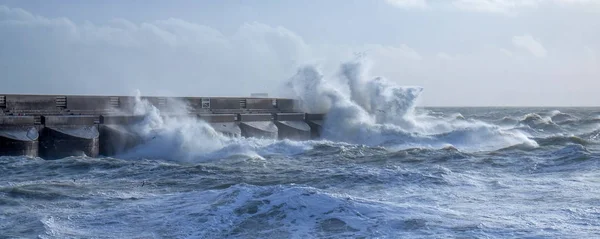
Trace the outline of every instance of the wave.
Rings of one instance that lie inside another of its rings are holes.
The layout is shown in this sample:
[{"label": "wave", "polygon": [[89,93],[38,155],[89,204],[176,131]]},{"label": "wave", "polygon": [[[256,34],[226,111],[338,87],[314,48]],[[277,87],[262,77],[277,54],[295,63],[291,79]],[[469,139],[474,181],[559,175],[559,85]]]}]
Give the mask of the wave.
[{"label": "wave", "polygon": [[547,117],[543,117],[538,114],[534,113],[530,113],[526,115],[525,115],[523,119],[519,121],[519,125],[527,126],[533,129],[540,130],[556,132],[560,132],[561,130],[560,126],[553,122],[551,118]]},{"label": "wave", "polygon": [[288,84],[294,92],[294,97],[303,100],[309,100],[302,105],[306,111],[327,113],[322,136],[328,140],[373,146],[385,146],[393,149],[413,147],[431,147],[438,148],[452,145],[464,150],[491,150],[517,144],[525,143],[535,145],[535,141],[528,139],[526,135],[516,130],[509,131],[481,121],[466,119],[461,115],[453,115],[449,117],[442,117],[425,113],[416,113],[414,108],[423,89],[419,87],[402,87],[382,77],[369,77],[368,65],[361,60],[341,65],[340,73],[332,77],[325,77],[315,66],[306,66],[300,69],[295,76],[291,78]]},{"label": "wave", "polygon": [[578,144],[572,144],[564,147],[555,151],[544,154],[539,156],[540,160],[536,163],[536,167],[538,171],[546,173],[549,172],[576,171],[580,172],[587,169],[594,168],[590,164],[596,165],[597,161],[593,160],[592,153],[585,146]]},{"label": "wave", "polygon": [[[239,138],[227,136],[217,131],[204,121],[193,117],[171,117],[162,115],[158,109],[148,102],[140,98],[138,93],[135,103],[134,112],[138,115],[144,115],[143,121],[132,126],[131,129],[142,139],[143,143],[115,157],[127,159],[165,159],[183,162],[192,162],[230,158],[249,158],[262,159],[266,156],[273,154],[293,155],[304,152],[312,148],[316,143],[311,141],[301,142],[282,140],[255,138]],[[170,109],[177,115],[185,115],[185,105],[181,105],[180,110]]]},{"label": "wave", "polygon": [[596,141],[596,142],[600,141],[600,129],[598,129],[591,132],[582,134],[578,137],[580,137],[584,139],[592,141]]},{"label": "wave", "polygon": [[584,146],[590,144],[590,142],[589,142],[583,138],[575,136],[550,136],[552,137],[542,138],[534,138],[534,140],[539,144],[537,145],[544,146],[561,145],[576,144],[582,145]]},{"label": "wave", "polygon": [[[135,127],[135,131],[143,138],[145,143],[118,157],[128,158],[168,158],[180,161],[210,160],[234,157],[245,157],[261,159],[274,154],[291,155],[303,153],[324,142],[344,143],[374,147],[383,147],[391,151],[421,147],[437,149],[451,146],[465,152],[484,151],[492,151],[518,145],[529,147],[558,144],[565,140],[574,143],[586,143],[572,139],[541,139],[550,136],[567,133],[569,130],[556,123],[566,124],[570,122],[595,122],[588,119],[581,119],[571,114],[555,111],[525,114],[520,120],[508,115],[499,121],[487,122],[477,120],[479,116],[470,114],[467,118],[462,113],[446,114],[414,109],[424,88],[402,86],[383,77],[370,76],[369,69],[370,64],[362,59],[340,65],[338,73],[331,76],[323,75],[316,66],[305,66],[298,69],[297,73],[286,82],[289,89],[288,95],[299,100],[304,111],[315,113],[326,113],[321,140],[300,142],[245,138],[234,138],[223,135],[201,120],[186,118],[172,118],[161,116],[157,108],[140,100],[136,105],[137,113],[145,115],[147,119]],[[500,115],[500,110],[493,115]]]},{"label": "wave", "polygon": [[570,121],[574,121],[579,120],[579,118],[575,116],[565,113],[559,112],[561,111],[555,110],[557,111],[554,111],[551,117],[550,117],[552,121],[557,123],[560,124],[561,122]]},{"label": "wave", "polygon": [[504,126],[514,126],[518,124],[519,122],[519,120],[508,116],[506,116],[501,119],[496,121],[496,124]]},{"label": "wave", "polygon": [[600,119],[594,118],[587,118],[585,119],[578,119],[566,120],[559,123],[558,124],[564,127],[566,126],[577,127],[593,126],[597,126],[600,125]]},{"label": "wave", "polygon": [[[196,191],[160,196],[144,195],[134,200],[137,206],[132,210],[128,204],[112,205],[111,210],[99,209],[86,212],[93,213],[94,217],[82,216],[64,217],[59,215],[48,215],[41,219],[46,230],[45,234],[55,237],[92,237],[110,231],[112,235],[123,237],[141,237],[154,238],[167,236],[177,238],[260,238],[371,237],[385,236],[399,233],[403,226],[411,226],[413,230],[425,229],[425,218],[421,224],[412,221],[411,215],[393,216],[392,210],[408,214],[418,210],[396,206],[343,194],[332,193],[310,187],[288,185],[270,186],[257,186],[241,184],[218,190]],[[62,214],[76,213],[73,210]]]}]

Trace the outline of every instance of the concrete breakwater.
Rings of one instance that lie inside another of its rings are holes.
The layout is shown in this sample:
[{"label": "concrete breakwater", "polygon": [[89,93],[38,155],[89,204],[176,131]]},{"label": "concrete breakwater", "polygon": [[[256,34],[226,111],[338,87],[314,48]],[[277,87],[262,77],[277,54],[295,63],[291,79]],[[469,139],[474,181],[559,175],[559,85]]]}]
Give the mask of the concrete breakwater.
[{"label": "concrete breakwater", "polygon": [[[47,159],[84,155],[95,157],[99,155],[110,156],[121,153],[144,142],[131,127],[145,119],[143,115],[136,114],[135,109],[140,100],[130,96],[28,95],[0,95],[0,156],[16,156],[20,155],[37,156]],[[273,98],[200,97],[141,97],[142,101],[148,102],[159,110],[162,117],[186,117],[204,121],[211,125],[216,131],[231,137],[253,137],[279,139],[306,140],[320,137],[324,114],[307,114],[297,110],[295,101],[291,99]]]}]

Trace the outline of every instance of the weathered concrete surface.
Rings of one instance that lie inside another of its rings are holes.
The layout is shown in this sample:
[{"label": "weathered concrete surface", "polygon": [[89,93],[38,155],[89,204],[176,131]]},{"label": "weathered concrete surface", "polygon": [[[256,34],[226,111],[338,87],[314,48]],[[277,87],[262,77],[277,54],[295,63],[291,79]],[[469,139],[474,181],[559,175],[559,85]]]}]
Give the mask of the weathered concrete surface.
[{"label": "weathered concrete surface", "polygon": [[[0,94],[0,108],[10,114],[43,115],[56,115],[67,114],[90,115],[101,115],[108,113],[133,114],[135,104],[138,103],[136,97],[130,96],[105,96],[83,95],[6,95]],[[187,108],[188,113],[243,113],[252,112],[259,113],[294,112],[296,103],[293,99],[271,98],[235,97],[173,97],[151,96],[141,96],[141,99],[146,101],[164,112],[176,113],[183,108]]]},{"label": "weathered concrete surface", "polygon": [[[107,156],[117,154],[143,142],[131,127],[142,120],[143,116],[132,116],[136,113],[136,104],[141,103],[136,97],[130,96],[45,95],[20,95],[0,94],[0,155],[38,155],[49,159],[86,154],[93,157],[100,153]],[[159,109],[162,117],[190,117],[202,119],[217,131],[230,137],[251,137],[291,139],[302,140],[321,136],[323,115],[306,115],[298,113],[297,102],[291,99],[250,97],[178,97],[142,96],[141,99]],[[16,116],[29,116],[23,118]]]},{"label": "weathered concrete surface", "polygon": [[142,138],[128,127],[119,125],[99,125],[99,154],[105,156],[111,156],[126,152],[128,150],[142,143],[143,142]]},{"label": "weathered concrete surface", "polygon": [[144,116],[136,115],[114,115],[110,116],[100,116],[99,135],[99,155],[111,156],[126,152],[128,150],[142,143],[142,139],[132,128],[133,125],[141,122],[144,120]]},{"label": "weathered concrete surface", "polygon": [[240,101],[243,98],[211,98],[210,101],[210,108],[213,109],[239,109],[241,108]]},{"label": "weathered concrete surface", "polygon": [[246,137],[265,138],[278,139],[278,129],[273,121],[273,114],[239,114],[240,123],[240,127],[242,136]]},{"label": "weathered concrete surface", "polygon": [[202,120],[206,122],[212,123],[221,122],[235,122],[238,120],[238,116],[235,114],[199,114],[198,117]]},{"label": "weathered concrete surface", "polygon": [[311,127],[307,123],[300,121],[276,121],[276,125],[278,129],[279,139],[303,140],[307,140],[311,139]]},{"label": "weathered concrete surface", "polygon": [[270,99],[246,99],[246,108],[251,109],[266,109],[275,108],[276,106],[276,102],[274,105],[274,100]]},{"label": "weathered concrete surface", "polygon": [[40,136],[39,150],[42,157],[46,159],[51,159],[62,158],[70,156],[80,156],[85,155],[90,157],[94,157],[98,156],[99,150],[99,132],[96,123],[98,117],[92,116],[44,116],[42,121],[45,125]]},{"label": "weathered concrete surface", "polygon": [[238,118],[236,114],[198,114],[199,118],[207,123],[214,129],[218,132],[230,137],[241,137],[242,133],[241,129],[238,123],[236,122]]},{"label": "weathered concrete surface", "polygon": [[33,110],[44,111],[57,110],[56,97],[58,96],[48,95],[5,95],[6,107],[7,110],[14,110],[18,111],[25,110]]},{"label": "weathered concrete surface", "polygon": [[39,134],[37,129],[34,124],[35,121],[33,116],[0,116],[0,156],[17,156],[21,155],[28,156],[37,157],[38,153],[39,141],[38,143]]},{"label": "weathered concrete surface", "polygon": [[306,114],[305,119],[311,129],[311,138],[319,138],[322,134],[324,119],[324,114]]},{"label": "weathered concrete surface", "polygon": [[209,123],[212,128],[216,131],[230,137],[235,137],[237,138],[242,136],[242,132],[240,127],[237,123],[233,122],[222,122],[218,123]]},{"label": "weathered concrete surface", "polygon": [[278,139],[278,129],[276,125],[272,122],[258,121],[253,122],[241,122],[240,127],[242,136],[247,137],[261,138]]},{"label": "weathered concrete surface", "polygon": [[294,100],[290,99],[276,99],[276,104],[278,109],[282,112],[294,112],[296,104]]},{"label": "weathered concrete surface", "polygon": [[311,137],[311,129],[309,125],[305,121],[305,113],[276,113],[275,116],[275,123],[278,129],[278,137],[281,139],[304,140],[309,140]]},{"label": "weathered concrete surface", "polygon": [[66,108],[72,111],[93,112],[97,112],[108,111],[112,110],[113,106],[111,104],[111,97],[97,96],[66,96]]},{"label": "weathered concrete surface", "polygon": [[139,123],[143,121],[145,116],[141,115],[103,115],[99,117],[99,122],[100,124],[111,125],[131,125]]}]

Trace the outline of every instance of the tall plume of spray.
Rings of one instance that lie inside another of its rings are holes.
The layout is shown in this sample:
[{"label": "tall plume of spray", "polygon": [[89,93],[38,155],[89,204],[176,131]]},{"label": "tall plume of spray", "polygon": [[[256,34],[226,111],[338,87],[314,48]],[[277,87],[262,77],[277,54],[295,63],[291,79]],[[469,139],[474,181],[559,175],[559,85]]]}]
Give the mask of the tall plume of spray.
[{"label": "tall plume of spray", "polygon": [[161,113],[159,109],[147,101],[141,98],[140,91],[136,92],[135,103],[133,110],[134,115],[141,115],[144,117],[143,121],[132,126],[132,131],[142,139],[143,143],[122,155],[120,157],[131,158],[160,158],[175,159],[178,161],[189,161],[220,149],[224,147],[229,138],[216,131],[207,123],[188,114],[187,105],[183,102],[170,101],[169,115],[177,115],[177,117],[171,117]]},{"label": "tall plume of spray", "polygon": [[[287,83],[290,93],[302,102],[302,107],[308,112],[327,114],[323,129],[322,137],[327,140],[372,146],[383,146],[389,149],[416,147],[445,147],[450,145],[466,151],[490,150],[520,144],[536,145],[519,131],[509,131],[479,121],[450,118],[439,118],[426,114],[415,114],[415,104],[423,89],[419,87],[402,87],[382,77],[371,77],[368,70],[369,66],[363,59],[340,65],[340,71],[333,77],[326,77],[314,66],[301,67]],[[229,138],[214,130],[210,124],[194,118],[186,117],[166,117],[157,108],[140,98],[138,93],[134,114],[145,115],[144,121],[132,128],[146,142],[121,156],[132,158],[167,158],[179,161],[192,161],[206,159],[227,158],[233,155],[262,158],[265,154],[294,154],[310,149],[314,144],[328,143],[328,141],[297,142],[247,138]],[[169,110],[171,115],[188,115],[187,105],[182,102]]]},{"label": "tall plume of spray", "polygon": [[323,128],[323,138],[330,140],[377,146],[404,147],[444,147],[450,145],[468,150],[477,150],[496,149],[500,147],[506,147],[517,144],[524,144],[535,146],[535,142],[527,138],[523,133],[515,131],[505,131],[496,126],[477,121],[433,117],[427,114],[415,114],[416,103],[423,89],[419,87],[406,87],[400,86],[382,77],[370,77],[369,72],[370,62],[365,59],[358,59],[341,65],[340,69],[337,74],[332,77],[325,77],[315,66],[306,66],[299,69],[297,73],[287,82],[293,96],[303,102],[302,106],[307,112],[326,113],[327,115]]},{"label": "tall plume of spray", "polygon": [[135,96],[134,114],[143,116],[143,121],[132,126],[131,130],[142,138],[142,144],[118,156],[124,158],[137,159],[141,158],[150,159],[167,159],[180,162],[195,162],[234,158],[245,159],[255,159],[264,160],[263,155],[274,154],[295,154],[311,148],[311,143],[293,142],[288,140],[280,141],[273,139],[241,138],[229,137],[217,131],[208,123],[189,114],[188,105],[184,102],[169,101],[169,112],[162,112],[152,104],[141,98],[139,92]]}]

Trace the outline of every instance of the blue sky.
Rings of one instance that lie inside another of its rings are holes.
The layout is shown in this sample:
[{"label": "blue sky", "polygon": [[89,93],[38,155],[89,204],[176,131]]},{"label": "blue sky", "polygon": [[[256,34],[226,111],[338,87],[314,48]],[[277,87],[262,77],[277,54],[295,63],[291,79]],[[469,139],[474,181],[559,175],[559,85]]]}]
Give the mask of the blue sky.
[{"label": "blue sky", "polygon": [[598,105],[600,101],[600,25],[600,0],[425,0],[319,1],[115,1],[26,1],[0,0],[0,67],[4,93],[96,94],[128,94],[137,89],[146,94],[195,95],[247,95],[253,92],[267,92],[276,96],[280,86],[302,65],[315,64],[322,68],[325,75],[334,74],[341,63],[352,59],[355,52],[365,52],[373,63],[371,76],[383,76],[399,84],[424,87],[421,105],[532,105],[549,106]]}]

